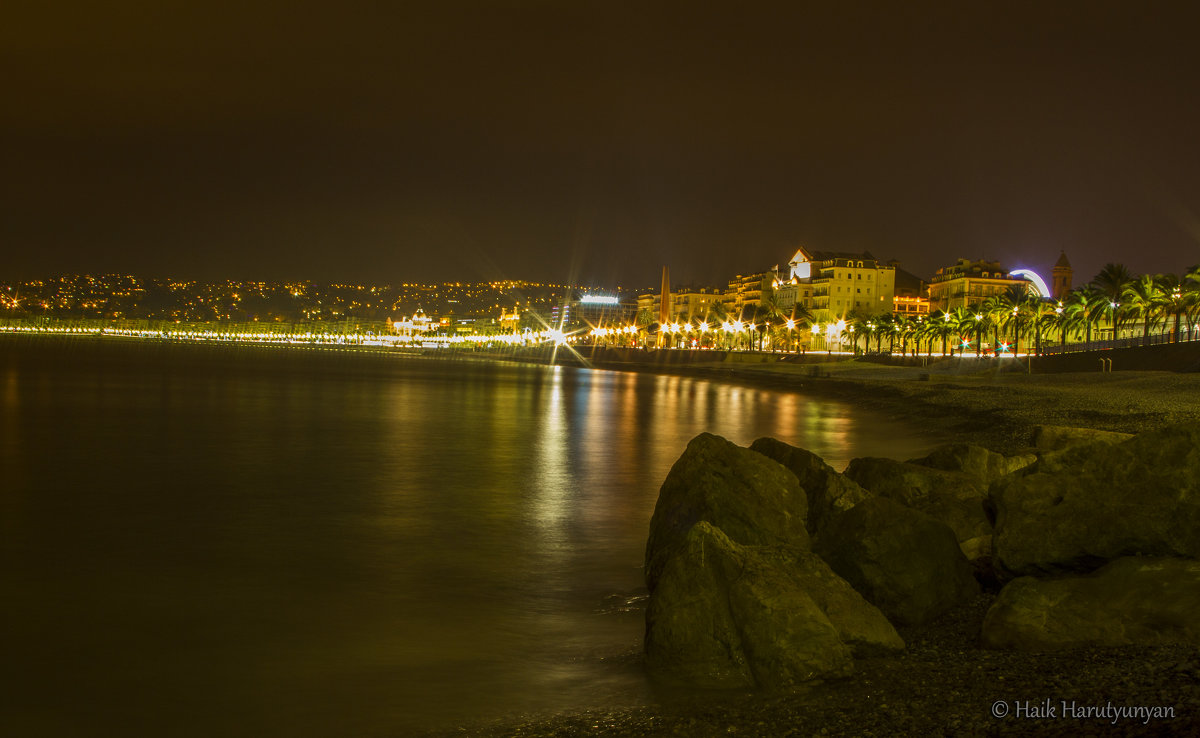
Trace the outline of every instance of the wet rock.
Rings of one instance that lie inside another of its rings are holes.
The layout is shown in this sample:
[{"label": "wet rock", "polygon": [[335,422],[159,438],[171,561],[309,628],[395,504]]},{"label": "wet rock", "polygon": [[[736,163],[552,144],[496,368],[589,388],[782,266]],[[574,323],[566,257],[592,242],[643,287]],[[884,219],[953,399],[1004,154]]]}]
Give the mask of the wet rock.
[{"label": "wet rock", "polygon": [[647,668],[656,676],[696,687],[757,687],[775,689],[824,677],[845,676],[853,671],[851,651],[814,599],[803,590],[787,564],[787,554],[760,556],[752,548],[740,546],[709,523],[700,521],[689,530],[666,563],[648,607],[645,647]]},{"label": "wet rock", "polygon": [[1017,578],[1006,585],[984,619],[981,640],[986,647],[1035,651],[1098,646],[1149,645],[1184,643],[1200,645],[1200,562],[1191,559],[1129,557],[1116,560],[1089,575],[1044,580],[1028,577]]},{"label": "wet rock", "polygon": [[1006,576],[1086,572],[1122,556],[1200,555],[1200,424],[1188,424],[1145,433],[1118,444],[1093,443],[1064,451],[1058,457],[1031,467],[1031,473],[1009,476],[994,483],[989,494],[996,518],[994,546],[995,565]]},{"label": "wet rock", "polygon": [[1039,425],[1034,428],[1033,441],[1034,445],[1039,453],[1043,453],[1062,450],[1074,446],[1086,445],[1095,442],[1101,442],[1109,444],[1119,443],[1132,438],[1130,434],[1084,428],[1052,425]]},{"label": "wet rock", "polygon": [[954,533],[949,527],[927,515],[886,498],[870,498],[836,518],[818,539],[814,550],[843,578],[894,621],[908,625],[924,623],[979,593],[979,588]]},{"label": "wet rock", "polygon": [[714,435],[703,433],[693,439],[670,471],[661,488],[651,521],[645,557],[646,586],[653,592],[660,572],[673,551],[697,522],[708,521],[735,542],[750,545],[784,545],[807,549],[810,543],[806,527],[807,501],[796,477],[775,461]]},{"label": "wet rock", "polygon": [[759,438],[749,448],[781,464],[795,475],[806,495],[808,506],[807,527],[810,534],[814,535],[819,532],[833,515],[851,508],[871,495],[857,483],[836,471],[814,453],[771,438]]}]

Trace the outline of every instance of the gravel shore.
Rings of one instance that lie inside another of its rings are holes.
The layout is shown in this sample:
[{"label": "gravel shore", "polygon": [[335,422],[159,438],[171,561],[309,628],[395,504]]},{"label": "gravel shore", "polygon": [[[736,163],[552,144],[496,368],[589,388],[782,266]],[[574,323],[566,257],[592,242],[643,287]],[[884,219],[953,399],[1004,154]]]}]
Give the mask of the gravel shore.
[{"label": "gravel shore", "polygon": [[[900,629],[909,649],[898,657],[858,660],[854,676],[785,694],[731,693],[678,694],[663,692],[655,706],[513,719],[433,734],[439,736],[664,736],[1121,735],[1200,735],[1200,649],[1184,646],[1130,647],[1037,654],[986,650],[978,646],[979,625],[996,592],[988,592],[925,627]],[[1008,372],[961,373],[949,361],[942,367],[900,368],[843,362],[817,365],[766,364],[741,367],[691,367],[679,373],[823,396],[869,407],[910,423],[938,422],[960,439],[1009,453],[1029,446],[1035,424],[1067,425],[1133,433],[1175,423],[1200,420],[1200,375],[1153,372],[1038,375]],[[1164,716],[1110,717],[1084,716],[1122,708],[1163,708]]]}]

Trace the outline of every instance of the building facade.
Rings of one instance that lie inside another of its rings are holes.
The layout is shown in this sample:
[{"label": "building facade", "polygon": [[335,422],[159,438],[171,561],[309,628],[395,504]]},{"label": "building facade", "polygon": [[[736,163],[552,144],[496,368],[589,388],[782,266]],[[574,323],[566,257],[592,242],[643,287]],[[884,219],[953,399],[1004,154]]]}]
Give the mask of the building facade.
[{"label": "building facade", "polygon": [[892,312],[894,308],[895,284],[895,265],[881,263],[868,252],[857,253],[813,251],[800,248],[789,263],[790,276],[802,284],[806,279],[812,290],[812,302],[810,310],[815,323],[831,323],[851,317],[868,317]]},{"label": "building facade", "polygon": [[961,308],[975,307],[991,297],[1003,295],[1013,286],[1028,287],[1029,281],[1013,277],[998,262],[983,260],[972,261],[960,258],[955,265],[939,268],[929,284],[929,307],[932,312],[943,312]]}]

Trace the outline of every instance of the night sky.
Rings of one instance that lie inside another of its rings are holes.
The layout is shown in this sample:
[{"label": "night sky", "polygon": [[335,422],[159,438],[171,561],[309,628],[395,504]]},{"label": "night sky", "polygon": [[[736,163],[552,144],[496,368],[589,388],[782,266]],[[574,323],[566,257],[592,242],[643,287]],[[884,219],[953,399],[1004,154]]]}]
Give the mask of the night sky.
[{"label": "night sky", "polygon": [[1137,272],[1177,272],[1200,261],[1200,21],[1186,3],[1103,2],[787,3],[726,3],[722,13],[688,2],[258,2],[11,2],[0,11],[0,280],[103,271],[199,279],[292,279],[384,283],[505,278],[639,287],[657,284],[664,262],[676,283],[715,283],[784,262],[799,244],[819,250],[870,251],[924,277],[958,257],[989,258],[1046,271],[1064,249],[1083,283],[1110,260]]}]

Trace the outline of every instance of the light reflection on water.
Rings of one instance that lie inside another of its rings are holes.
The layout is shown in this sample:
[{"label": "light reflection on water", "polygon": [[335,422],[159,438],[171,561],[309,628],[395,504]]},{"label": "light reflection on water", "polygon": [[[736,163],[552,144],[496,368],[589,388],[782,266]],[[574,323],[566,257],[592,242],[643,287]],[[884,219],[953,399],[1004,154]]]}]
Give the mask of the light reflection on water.
[{"label": "light reflection on water", "polygon": [[642,612],[620,606],[639,591],[644,540],[659,484],[690,438],[708,430],[744,445],[765,434],[817,451],[839,469],[857,454],[910,458],[938,440],[836,403],[682,377],[552,368],[419,361],[281,350],[10,342],[0,345],[0,372],[4,377],[0,462],[6,482],[0,501],[0,586],[17,597],[4,615],[3,644],[12,708],[0,715],[0,734],[65,735],[107,731],[185,735],[391,735],[520,712],[639,703],[652,699],[638,670]]}]

